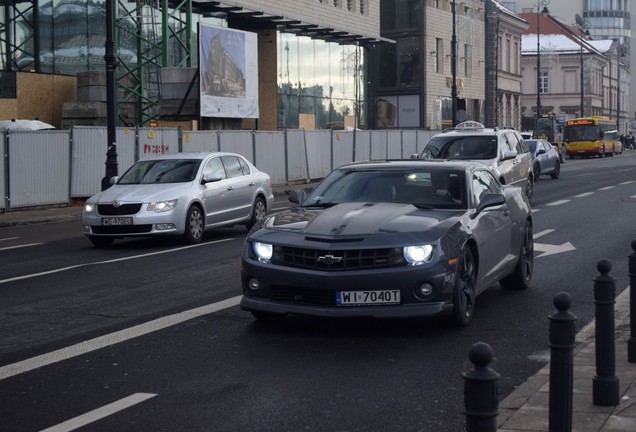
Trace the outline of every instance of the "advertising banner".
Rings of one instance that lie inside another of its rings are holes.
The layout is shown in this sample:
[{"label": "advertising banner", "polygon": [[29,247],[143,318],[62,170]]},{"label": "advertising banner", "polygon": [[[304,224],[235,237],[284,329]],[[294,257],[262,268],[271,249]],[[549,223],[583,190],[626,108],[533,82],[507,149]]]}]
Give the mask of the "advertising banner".
[{"label": "advertising banner", "polygon": [[258,118],[258,87],[257,34],[209,25],[199,24],[199,54],[201,117]]}]

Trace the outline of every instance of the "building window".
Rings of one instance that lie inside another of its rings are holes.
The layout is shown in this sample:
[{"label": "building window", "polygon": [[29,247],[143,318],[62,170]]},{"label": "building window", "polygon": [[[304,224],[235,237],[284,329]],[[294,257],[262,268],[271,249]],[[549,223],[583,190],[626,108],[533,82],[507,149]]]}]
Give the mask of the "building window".
[{"label": "building window", "polygon": [[419,37],[412,36],[398,39],[399,61],[399,87],[415,87],[419,86],[420,73]]},{"label": "building window", "polygon": [[543,94],[547,94],[549,89],[548,71],[541,71],[539,75],[540,93]]},{"label": "building window", "polygon": [[471,46],[465,43],[464,48],[464,74],[467,78],[471,76],[472,62],[472,53]]},{"label": "building window", "polygon": [[511,69],[511,58],[513,54],[511,48],[511,43],[510,39],[506,39],[506,62],[505,71],[510,73]]},{"label": "building window", "polygon": [[443,61],[444,57],[443,40],[440,38],[436,38],[435,41],[436,41],[435,68],[435,72],[439,73],[443,73]]},{"label": "building window", "polygon": [[516,40],[514,43],[514,50],[513,55],[514,53],[513,64],[513,68],[512,72],[516,74],[519,74],[519,54],[520,56],[519,44]]},{"label": "building window", "polygon": [[359,10],[360,14],[365,15],[367,11],[366,5],[366,1],[368,0],[359,0]]}]

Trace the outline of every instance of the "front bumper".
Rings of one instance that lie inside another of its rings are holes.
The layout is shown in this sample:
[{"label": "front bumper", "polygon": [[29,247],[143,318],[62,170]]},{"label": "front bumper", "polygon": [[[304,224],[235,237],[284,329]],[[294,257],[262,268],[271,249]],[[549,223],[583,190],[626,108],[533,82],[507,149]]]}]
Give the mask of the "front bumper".
[{"label": "front bumper", "polygon": [[[326,317],[360,317],[393,318],[421,317],[445,315],[452,313],[452,294],[455,283],[455,268],[434,264],[412,267],[395,267],[362,271],[320,271],[266,264],[244,258],[241,273],[243,296],[240,304],[241,310],[285,315],[292,314]],[[340,306],[336,304],[337,291],[355,291],[396,290],[400,290],[400,304],[352,306]],[[433,286],[433,293],[428,296],[418,295],[418,289],[424,282]],[[250,287],[250,279],[256,279],[260,283],[257,291]]]}]

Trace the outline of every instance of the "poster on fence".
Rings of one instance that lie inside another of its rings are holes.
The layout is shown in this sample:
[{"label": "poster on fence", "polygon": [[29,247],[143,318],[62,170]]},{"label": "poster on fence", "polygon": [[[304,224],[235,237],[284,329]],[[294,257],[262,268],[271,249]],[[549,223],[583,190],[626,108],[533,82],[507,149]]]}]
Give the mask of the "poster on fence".
[{"label": "poster on fence", "polygon": [[201,113],[201,117],[258,118],[258,64],[257,35],[253,33],[208,25],[200,23],[199,28],[199,64]]}]

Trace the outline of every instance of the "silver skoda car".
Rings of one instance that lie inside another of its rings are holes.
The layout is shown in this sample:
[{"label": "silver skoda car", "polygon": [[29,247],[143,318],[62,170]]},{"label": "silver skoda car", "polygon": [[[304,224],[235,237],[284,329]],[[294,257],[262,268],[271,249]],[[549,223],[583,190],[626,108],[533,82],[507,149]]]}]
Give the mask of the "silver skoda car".
[{"label": "silver skoda car", "polygon": [[115,177],[111,187],[91,197],[86,201],[83,213],[83,233],[98,247],[110,246],[115,239],[133,236],[156,236],[173,235],[182,236],[187,243],[199,243],[206,229],[242,224],[249,229],[271,209],[274,201],[270,176],[259,170],[244,157],[235,153],[219,152],[215,153],[179,153],[162,155],[138,161],[120,177]]}]

